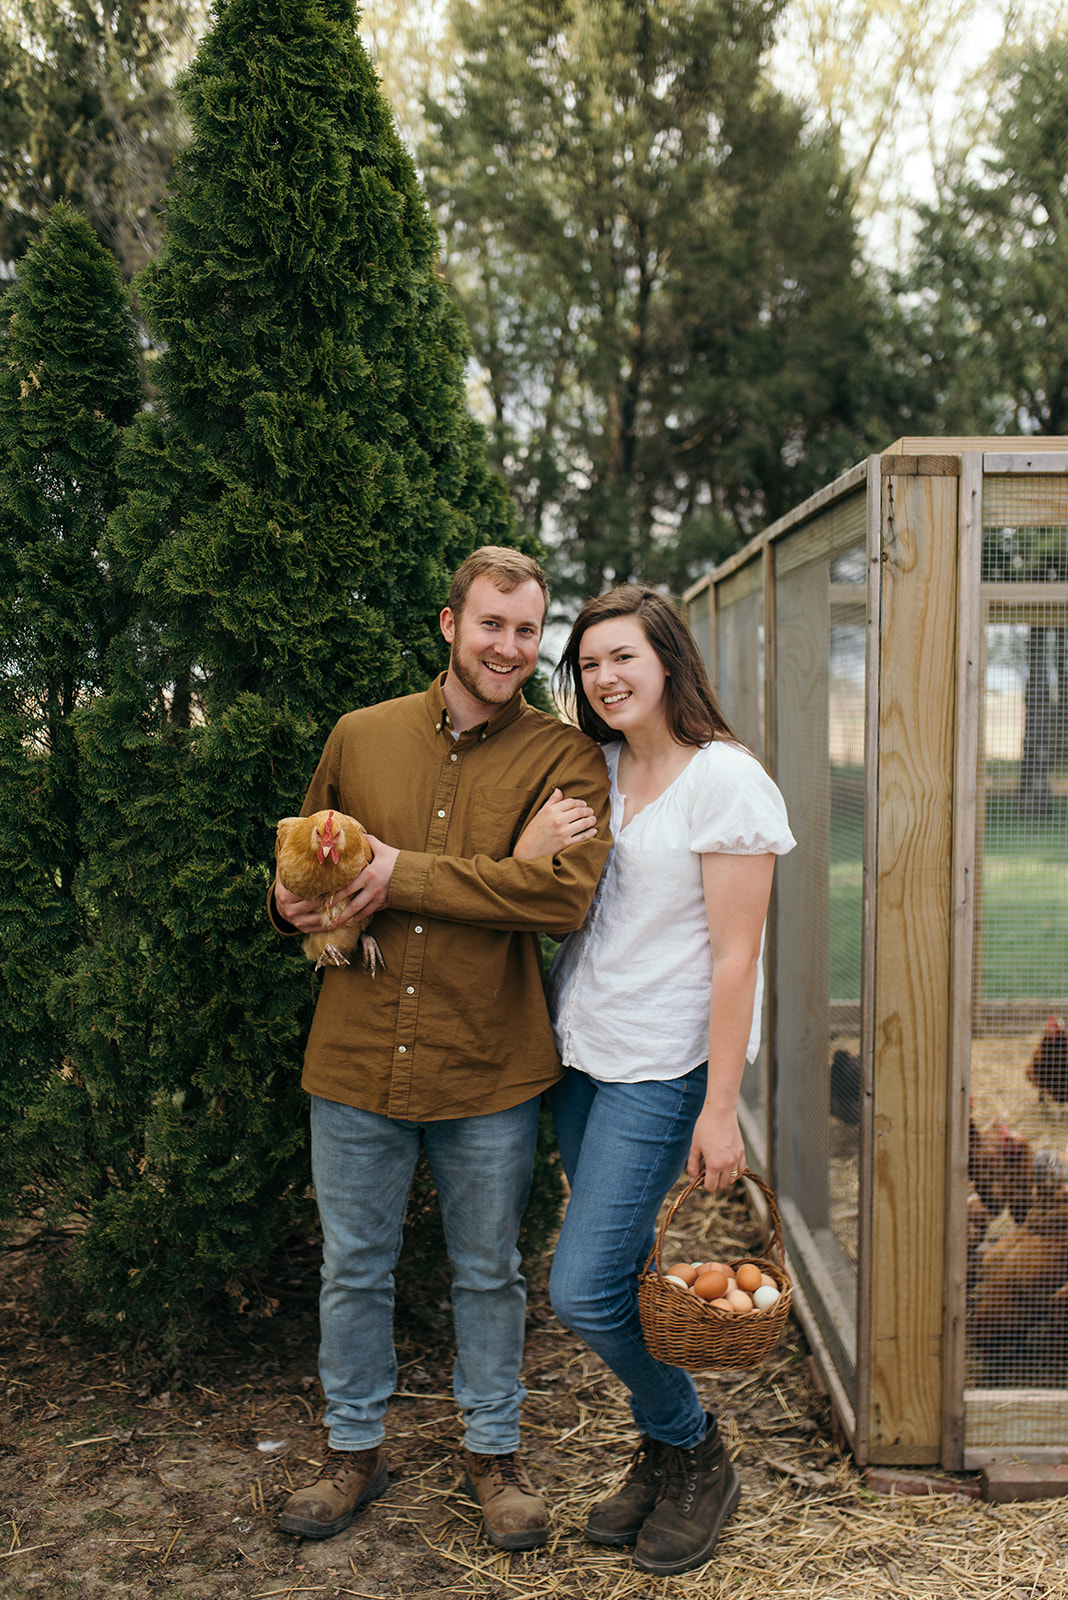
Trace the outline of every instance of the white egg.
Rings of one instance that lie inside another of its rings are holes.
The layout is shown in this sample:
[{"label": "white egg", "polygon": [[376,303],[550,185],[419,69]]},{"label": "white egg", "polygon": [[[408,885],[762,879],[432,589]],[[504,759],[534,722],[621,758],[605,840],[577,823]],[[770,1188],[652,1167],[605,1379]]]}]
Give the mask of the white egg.
[{"label": "white egg", "polygon": [[664,1281],[675,1285],[688,1292],[690,1287],[682,1278],[672,1274],[664,1274]]},{"label": "white egg", "polygon": [[761,1285],[753,1294],[753,1304],[757,1310],[768,1310],[780,1297],[779,1291],[775,1286]]}]

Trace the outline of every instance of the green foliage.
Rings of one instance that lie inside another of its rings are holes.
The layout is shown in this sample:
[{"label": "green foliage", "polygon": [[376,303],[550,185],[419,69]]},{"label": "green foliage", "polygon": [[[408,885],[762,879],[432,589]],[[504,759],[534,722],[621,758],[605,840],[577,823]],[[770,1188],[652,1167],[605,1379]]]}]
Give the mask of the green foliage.
[{"label": "green foliage", "polygon": [[[132,315],[115,263],[84,220],[60,205],[24,261],[5,306],[0,385],[0,634],[6,643],[0,667],[0,905],[6,930],[0,961],[0,1185],[10,1198],[31,1184],[42,1198],[50,1185],[74,1183],[84,1135],[72,1079],[62,982],[95,925],[95,910],[83,891],[85,778],[74,731],[78,710],[108,687],[108,654],[128,617],[130,598],[100,556],[106,521],[120,497],[117,461],[123,433],[140,401]],[[55,1135],[43,1138],[42,1127],[52,1120]]]},{"label": "green foliage", "polygon": [[975,177],[963,158],[948,172],[939,204],[924,209],[912,289],[918,298],[910,329],[930,379],[930,406],[950,433],[1018,431],[1061,435],[1068,427],[1068,75],[1068,41],[1055,37],[1042,47],[1006,57],[1002,77],[1002,108],[993,157]]},{"label": "green foliage", "polygon": [[[996,155],[975,178],[961,166],[949,176],[940,204],[925,211],[913,286],[918,302],[911,321],[912,336],[928,375],[931,407],[950,433],[1014,432],[1059,435],[1068,430],[1068,40],[1054,36],[1046,45],[1005,57]],[[1051,630],[1036,620],[1028,630],[1025,723],[1017,796],[1019,807],[1030,815],[1043,816],[1051,805],[1050,763],[1068,747],[1068,659],[1064,629]],[[993,531],[984,536],[984,576],[1003,580],[1064,579],[1068,566],[1063,529],[1017,527]]]},{"label": "green foliage", "polygon": [[159,242],[159,212],[175,148],[182,134],[169,89],[170,67],[186,19],[178,0],[14,0],[0,19],[0,178],[0,259],[18,259],[42,226],[52,204],[69,201],[90,221],[102,242],[117,255],[127,279],[142,266]]},{"label": "green foliage", "polygon": [[[453,568],[477,542],[510,537],[510,509],[465,406],[466,333],[434,266],[435,228],[359,42],[348,0],[236,0],[221,9],[179,91],[193,134],[176,167],[163,250],[139,281],[141,304],[162,354],[152,365],[160,403],[129,426],[123,447],[116,505],[94,559],[97,588],[124,597],[116,625],[88,651],[99,675],[76,705],[80,860],[73,890],[80,924],[52,978],[52,1009],[63,1033],[42,1047],[42,1073],[18,1115],[42,1152],[42,1180],[56,1209],[83,1206],[90,1220],[72,1258],[69,1285],[90,1317],[105,1326],[150,1329],[165,1353],[199,1337],[206,1308],[228,1292],[245,1310],[270,1309],[243,1290],[307,1188],[306,1113],[298,1069],[317,982],[299,952],[277,940],[264,917],[276,818],[297,808],[331,723],[349,708],[422,686],[443,658],[433,623]],[[11,493],[25,493],[25,462]]]},{"label": "green foliage", "polygon": [[453,100],[427,109],[433,135],[421,149],[428,190],[446,228],[449,272],[462,298],[493,410],[492,447],[520,503],[526,527],[561,552],[573,592],[597,592],[609,578],[653,577],[677,587],[889,433],[871,338],[875,301],[860,268],[849,186],[833,140],[807,131],[801,113],[768,88],[761,67],[781,5],[773,0],[489,0],[478,6],[458,0],[451,13],[462,54]]}]

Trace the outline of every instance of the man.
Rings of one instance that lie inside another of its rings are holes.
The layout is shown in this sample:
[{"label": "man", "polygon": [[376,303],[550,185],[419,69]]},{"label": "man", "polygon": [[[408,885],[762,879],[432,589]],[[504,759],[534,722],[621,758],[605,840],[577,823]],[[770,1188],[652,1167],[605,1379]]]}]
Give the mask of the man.
[{"label": "man", "polygon": [[[356,891],[341,920],[375,914],[372,931],[385,963],[374,976],[356,966],[326,969],[307,1048],[303,1084],[311,1095],[313,1180],[324,1233],[320,1360],[330,1451],[319,1480],[289,1497],[279,1523],[286,1532],[328,1538],[347,1526],[356,1510],[385,1491],[384,1416],[395,1382],[392,1276],[414,1167],[422,1140],[437,1189],[453,1271],[452,1296],[457,1349],[453,1389],[464,1420],[464,1468],[491,1542],[504,1549],[534,1549],[547,1539],[547,1513],[518,1456],[525,1295],[516,1240],[530,1185],[541,1094],[561,1073],[543,997],[538,933],[564,934],[582,924],[607,854],[607,777],[602,752],[574,728],[528,706],[520,691],[534,671],[549,596],[542,569],[520,553],[491,545],[475,552],[457,572],[439,622],[451,650],[448,670],[423,693],[348,713],[333,729],[304,801],[303,815],[333,807],[366,825],[375,858],[349,888]],[[281,932],[318,929],[318,902],[301,901],[275,881],[271,917]]]}]

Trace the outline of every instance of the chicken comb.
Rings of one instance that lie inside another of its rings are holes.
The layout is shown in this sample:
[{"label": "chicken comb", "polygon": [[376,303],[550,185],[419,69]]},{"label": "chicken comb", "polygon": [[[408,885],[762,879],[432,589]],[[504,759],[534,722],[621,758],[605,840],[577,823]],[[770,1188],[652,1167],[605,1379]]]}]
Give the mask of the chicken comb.
[{"label": "chicken comb", "polygon": [[321,864],[328,854],[336,865],[339,860],[339,855],[332,826],[334,813],[331,809],[320,831],[320,840],[318,848],[318,858]]}]

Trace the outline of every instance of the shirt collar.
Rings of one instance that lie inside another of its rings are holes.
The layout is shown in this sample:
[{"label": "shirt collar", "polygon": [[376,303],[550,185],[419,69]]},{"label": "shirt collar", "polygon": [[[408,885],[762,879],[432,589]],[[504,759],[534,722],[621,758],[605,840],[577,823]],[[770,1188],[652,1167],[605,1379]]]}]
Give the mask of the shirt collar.
[{"label": "shirt collar", "polygon": [[[518,691],[493,717],[464,730],[460,738],[468,737],[481,740],[490,737],[515,721],[527,707],[522,691]],[[426,695],[426,702],[435,733],[445,732],[452,739],[452,730],[442,691],[446,673],[442,672],[430,683]]]}]

